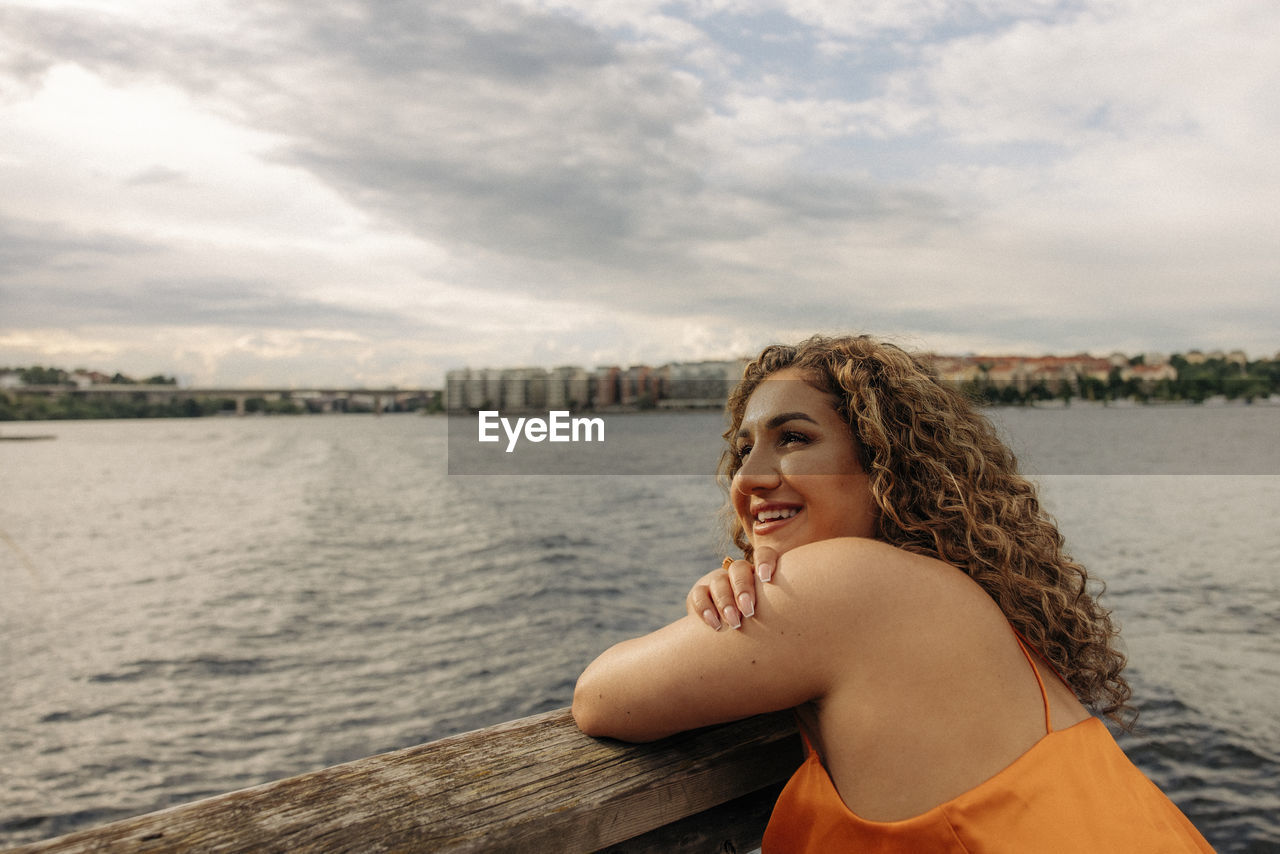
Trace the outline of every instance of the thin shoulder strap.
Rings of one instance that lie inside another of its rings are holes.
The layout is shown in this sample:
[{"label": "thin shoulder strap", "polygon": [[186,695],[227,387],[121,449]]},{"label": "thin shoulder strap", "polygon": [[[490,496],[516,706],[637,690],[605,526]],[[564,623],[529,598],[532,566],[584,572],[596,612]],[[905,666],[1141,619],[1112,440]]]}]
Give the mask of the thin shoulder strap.
[{"label": "thin shoulder strap", "polygon": [[1043,680],[1021,635],[1015,628],[1014,633],[1019,646],[1031,669],[1040,691],[1044,710],[1046,735],[1053,732],[1049,701]]},{"label": "thin shoulder strap", "polygon": [[800,706],[793,708],[793,716],[802,740],[803,745],[806,758],[817,755],[817,751],[810,737],[804,714],[802,714]]}]

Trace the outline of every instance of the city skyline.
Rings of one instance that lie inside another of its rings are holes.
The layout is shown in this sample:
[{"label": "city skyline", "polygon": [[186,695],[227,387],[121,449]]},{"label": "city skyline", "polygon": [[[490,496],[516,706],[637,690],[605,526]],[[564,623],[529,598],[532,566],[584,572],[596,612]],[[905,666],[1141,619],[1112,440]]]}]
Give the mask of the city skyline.
[{"label": "city skyline", "polygon": [[[261,413],[427,411],[462,413],[605,411],[637,411],[651,409],[721,409],[740,379],[749,358],[629,365],[481,368],[452,369],[442,388],[300,387],[186,387],[161,374],[144,380],[81,370],[0,368],[0,420],[114,417],[196,416],[232,410],[238,415]],[[1250,360],[1242,350],[1204,352],[1193,350],[1174,354],[1144,353],[1133,357],[1117,351],[1103,357],[1087,354],[1026,356],[921,354],[941,381],[989,404],[1020,405],[1067,400],[1077,396],[1093,401],[1237,401],[1280,400],[1280,352],[1275,359]]]},{"label": "city skyline", "polygon": [[[954,353],[916,352],[937,364],[955,360],[967,363],[993,362],[1035,362],[1043,360],[1071,360],[1083,357],[1103,361],[1119,356],[1132,360],[1141,359],[1148,364],[1163,364],[1177,355],[1194,363],[1207,359],[1222,359],[1242,364],[1255,361],[1280,361],[1280,348],[1272,354],[1251,354],[1240,348],[1216,349],[1185,348],[1167,352],[1147,351],[1132,353],[1111,349],[1101,355],[1092,352],[1060,353],[1042,352],[1030,354],[986,352]],[[735,364],[740,367],[753,358],[753,353],[734,357],[714,357],[695,360],[671,359],[650,363],[544,364],[486,364],[468,365],[449,369],[440,383],[417,386],[400,386],[390,383],[383,388],[445,388],[451,374],[462,372],[507,372],[532,371],[553,372],[559,370],[578,369],[590,372],[611,369],[627,370],[641,368],[653,370],[675,366],[693,366],[707,364]],[[0,365],[0,389],[18,387],[17,373],[32,368],[61,371],[73,376],[71,382],[82,384],[104,384],[112,381],[112,377],[123,372],[82,367],[70,368],[58,365]],[[342,387],[343,383],[319,381],[303,384],[294,383],[260,384],[256,387],[285,389]],[[163,371],[150,371],[148,377],[163,377],[186,389],[197,384]],[[208,387],[251,388],[255,386],[205,383]],[[126,375],[133,383],[144,383],[148,380]],[[374,388],[374,385],[351,385],[350,388]]]}]

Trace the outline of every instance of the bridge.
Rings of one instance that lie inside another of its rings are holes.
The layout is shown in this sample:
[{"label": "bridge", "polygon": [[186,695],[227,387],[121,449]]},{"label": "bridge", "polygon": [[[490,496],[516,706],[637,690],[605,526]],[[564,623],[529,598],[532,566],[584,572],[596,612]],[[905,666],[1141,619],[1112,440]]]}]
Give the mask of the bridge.
[{"label": "bridge", "polygon": [[63,385],[27,385],[0,389],[0,394],[85,397],[112,396],[156,403],[165,403],[183,399],[234,400],[236,415],[246,415],[249,401],[294,401],[313,411],[323,412],[346,411],[353,406],[380,414],[389,406],[398,409],[414,403],[413,408],[430,408],[441,404],[442,394],[439,389],[367,388],[316,386],[284,389],[264,387],[185,387],[157,384],[99,384],[85,386]]}]

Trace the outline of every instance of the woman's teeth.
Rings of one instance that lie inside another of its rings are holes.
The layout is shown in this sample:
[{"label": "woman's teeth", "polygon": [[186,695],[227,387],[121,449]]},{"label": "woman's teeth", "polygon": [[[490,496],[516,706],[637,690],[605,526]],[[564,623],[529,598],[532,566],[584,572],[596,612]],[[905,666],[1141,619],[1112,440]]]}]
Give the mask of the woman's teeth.
[{"label": "woman's teeth", "polygon": [[775,509],[762,511],[756,515],[756,521],[762,523],[769,522],[792,517],[798,513],[799,508],[787,508],[783,509]]}]

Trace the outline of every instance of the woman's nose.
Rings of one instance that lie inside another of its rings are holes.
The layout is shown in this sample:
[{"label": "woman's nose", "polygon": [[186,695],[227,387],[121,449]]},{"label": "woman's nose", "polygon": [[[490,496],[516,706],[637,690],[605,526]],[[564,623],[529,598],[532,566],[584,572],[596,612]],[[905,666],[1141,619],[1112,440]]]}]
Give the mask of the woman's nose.
[{"label": "woman's nose", "polygon": [[758,451],[753,451],[745,460],[734,477],[734,486],[739,492],[746,494],[775,487],[779,485],[781,478],[776,459],[771,459],[766,452]]}]

